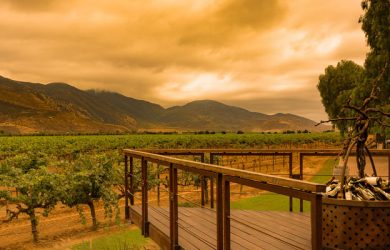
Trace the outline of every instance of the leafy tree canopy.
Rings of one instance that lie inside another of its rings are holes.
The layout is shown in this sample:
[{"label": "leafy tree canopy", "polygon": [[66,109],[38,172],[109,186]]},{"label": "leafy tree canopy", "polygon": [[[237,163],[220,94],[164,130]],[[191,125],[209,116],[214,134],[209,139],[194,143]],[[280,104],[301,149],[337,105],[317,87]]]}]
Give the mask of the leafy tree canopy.
[{"label": "leafy tree canopy", "polygon": [[54,208],[57,203],[62,192],[61,187],[62,179],[60,175],[49,171],[44,164],[45,159],[40,157],[32,158],[26,155],[20,155],[8,160],[3,161],[0,165],[0,185],[4,188],[0,194],[0,200],[5,200],[10,205],[7,209],[8,219],[5,221],[10,221],[18,217],[20,213],[28,215],[31,223],[34,241],[38,241],[38,221],[37,212],[42,213],[43,216],[48,216],[49,212]]},{"label": "leafy tree canopy", "polygon": [[[389,120],[388,116],[383,114],[390,112],[390,0],[362,0],[362,8],[364,12],[359,21],[362,25],[362,29],[365,33],[367,39],[367,43],[370,47],[370,51],[367,55],[363,68],[359,66],[351,61],[342,61],[338,63],[336,67],[330,66],[327,67],[324,74],[319,77],[318,89],[319,89],[325,109],[328,114],[329,118],[334,119],[340,117],[350,117],[356,115],[356,110],[350,109],[344,109],[344,105],[350,105],[359,106],[369,97],[373,95],[374,99],[370,101],[369,106],[378,110],[375,120],[371,125],[384,128],[383,124],[387,124]],[[352,122],[338,120],[333,121],[343,134],[350,126]]]},{"label": "leafy tree canopy", "polygon": [[[347,113],[348,111],[341,108],[348,100],[352,93],[352,92],[357,86],[363,82],[364,78],[364,69],[362,66],[358,65],[352,61],[342,60],[344,61],[339,62],[336,67],[329,65],[325,70],[325,74],[320,75],[319,80],[317,87],[319,90],[322,98],[322,102],[324,106],[326,111],[331,118],[348,115]],[[346,121],[339,121],[334,123],[340,130],[343,134],[346,130],[349,124]]]},{"label": "leafy tree canopy", "polygon": [[83,211],[79,205],[84,204],[89,206],[93,224],[93,228],[97,228],[97,220],[94,202],[99,200],[103,201],[106,217],[112,218],[113,208],[118,212],[118,196],[113,189],[113,185],[115,184],[115,171],[113,167],[113,159],[105,155],[98,155],[96,156],[83,156],[67,169],[65,175],[64,189],[62,201],[70,207],[77,206],[81,216],[84,219]]}]

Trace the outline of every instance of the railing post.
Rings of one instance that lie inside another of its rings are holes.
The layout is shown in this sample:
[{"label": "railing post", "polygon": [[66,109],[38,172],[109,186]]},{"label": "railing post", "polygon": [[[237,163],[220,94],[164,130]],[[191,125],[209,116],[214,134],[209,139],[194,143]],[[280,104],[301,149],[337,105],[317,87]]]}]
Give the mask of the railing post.
[{"label": "railing post", "polygon": [[157,205],[159,208],[160,204],[160,165],[158,164],[157,166],[156,177],[158,181],[157,184]]},{"label": "railing post", "polygon": [[125,155],[125,160],[124,158],[125,163],[125,167],[124,172],[125,172],[124,176],[125,192],[125,219],[128,220],[130,219],[129,199],[128,196],[129,189],[128,178],[128,157],[129,156]]},{"label": "railing post", "polygon": [[223,208],[224,204],[223,199],[223,175],[218,173],[217,178],[217,214],[216,218],[217,230],[217,248],[218,250],[222,250],[223,249],[224,231],[224,221]]},{"label": "railing post", "polygon": [[214,178],[212,177],[210,177],[210,207],[213,208],[214,208]]},{"label": "railing post", "polygon": [[312,245],[312,249],[316,250],[318,249],[322,249],[322,195],[320,194],[315,194],[311,201],[311,237],[312,237],[311,241]]},{"label": "railing post", "polygon": [[147,177],[148,179],[147,170],[147,162],[142,156],[141,160],[142,172],[142,234],[146,237],[150,236],[149,235],[149,230],[148,211],[148,182]]},{"label": "railing post", "polygon": [[[213,208],[214,208],[214,178],[212,177],[210,177],[210,207]],[[214,154],[210,153],[210,164],[214,164]]]},{"label": "railing post", "polygon": [[130,205],[133,206],[134,204],[134,170],[133,157],[130,157],[130,181],[129,185],[130,195],[129,194],[130,201]]},{"label": "railing post", "polygon": [[225,178],[223,178],[223,233],[224,231],[223,246],[224,250],[230,250],[231,245],[230,234],[230,182],[225,180]]},{"label": "railing post", "polygon": [[[293,176],[293,161],[292,156],[293,158],[293,154],[291,151],[288,156],[289,158],[289,177],[292,178]],[[293,210],[293,198],[291,195],[289,198],[289,211],[292,212]]]},{"label": "railing post", "polygon": [[173,164],[170,164],[169,169],[169,195],[170,223],[170,247],[172,250],[176,250],[180,249],[179,243],[178,240],[178,210],[177,179],[177,168],[174,168]]},{"label": "railing post", "polygon": [[[205,204],[205,181],[207,186],[207,182],[205,180],[205,176],[201,175],[200,177],[201,191],[201,202],[202,208]],[[204,163],[205,157],[204,152],[201,156],[201,162]]]},{"label": "railing post", "polygon": [[[303,160],[304,154],[303,156],[300,152],[299,154],[300,164],[299,170],[300,180],[303,180]],[[303,201],[304,200],[300,199],[300,212],[303,212]]]}]

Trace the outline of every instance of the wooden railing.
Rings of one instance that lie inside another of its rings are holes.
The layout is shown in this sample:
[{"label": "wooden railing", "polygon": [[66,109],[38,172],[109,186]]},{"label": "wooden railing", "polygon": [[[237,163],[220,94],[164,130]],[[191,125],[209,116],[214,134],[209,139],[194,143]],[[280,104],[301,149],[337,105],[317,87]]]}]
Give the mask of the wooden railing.
[{"label": "wooden railing", "polygon": [[[134,202],[133,178],[134,174],[134,159],[141,160],[142,176],[142,221],[141,225],[143,235],[148,236],[149,232],[148,209],[148,182],[147,178],[148,162],[154,163],[169,167],[169,195],[170,243],[171,249],[179,249],[178,232],[178,196],[177,169],[196,173],[216,180],[216,201],[217,249],[230,249],[230,183],[236,183],[292,197],[309,201],[311,205],[311,243],[313,249],[321,249],[322,245],[322,212],[321,208],[322,204],[322,197],[320,193],[325,191],[325,186],[323,185],[300,180],[258,173],[205,163],[192,161],[170,157],[162,154],[178,155],[179,154],[189,155],[189,153],[203,155],[204,160],[204,153],[210,153],[213,155],[231,153],[238,153],[238,150],[154,150],[150,152],[126,149],[124,150],[125,160],[125,210],[126,218],[130,219],[130,212],[129,201],[132,206]],[[261,150],[241,151],[239,152],[253,155],[263,153],[270,153],[270,151]],[[273,151],[279,154],[284,152],[291,153],[291,150],[287,151]]]},{"label": "wooden railing", "polygon": [[[340,149],[235,149],[229,148],[231,149],[138,149],[140,151],[164,155],[173,155],[177,156],[181,155],[190,156],[201,156],[201,162],[204,162],[207,153],[209,157],[209,164],[215,164],[215,157],[222,156],[287,156],[288,160],[288,164],[289,178],[300,180],[303,180],[304,176],[304,159],[308,157],[339,156],[340,152]],[[388,157],[388,166],[387,177],[390,182],[390,149],[381,150],[371,149],[370,151],[372,156]],[[213,178],[210,178],[210,207],[214,209],[214,182]],[[201,189],[201,203],[203,207],[205,205],[206,189],[207,185],[202,178]],[[296,173],[293,172],[293,153],[298,154],[299,162],[299,171]],[[293,211],[293,197],[289,197],[289,211]],[[303,200],[300,198],[299,207],[300,212],[303,212]],[[350,153],[351,157],[357,154],[354,152]]]}]

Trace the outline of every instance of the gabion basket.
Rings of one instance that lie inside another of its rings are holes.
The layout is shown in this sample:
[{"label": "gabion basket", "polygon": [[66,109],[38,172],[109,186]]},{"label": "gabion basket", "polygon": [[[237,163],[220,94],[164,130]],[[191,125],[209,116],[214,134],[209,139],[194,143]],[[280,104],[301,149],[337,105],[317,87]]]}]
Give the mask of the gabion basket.
[{"label": "gabion basket", "polygon": [[323,245],[324,249],[390,249],[390,201],[355,201],[336,199],[323,198],[323,210],[322,214],[323,218],[322,224],[323,230],[322,234],[323,240]]}]

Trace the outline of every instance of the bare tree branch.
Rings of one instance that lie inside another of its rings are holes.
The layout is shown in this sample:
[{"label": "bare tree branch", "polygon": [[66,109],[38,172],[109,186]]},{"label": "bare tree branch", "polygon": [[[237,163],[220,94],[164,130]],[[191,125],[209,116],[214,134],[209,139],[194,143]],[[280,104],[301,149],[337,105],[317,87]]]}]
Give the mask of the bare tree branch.
[{"label": "bare tree branch", "polygon": [[380,113],[382,115],[390,118],[390,113],[385,112],[382,110],[375,108],[367,108],[366,111],[366,113],[377,112],[375,113]]},{"label": "bare tree branch", "polygon": [[322,124],[336,121],[344,121],[351,120],[355,120],[359,117],[347,117],[345,118],[338,118],[330,119],[325,121],[321,120],[320,122],[315,125],[316,126],[318,126]]},{"label": "bare tree branch", "polygon": [[356,106],[352,105],[348,103],[348,104],[342,106],[345,108],[347,108],[353,110],[357,112],[366,118],[367,118],[367,114],[362,110],[363,109]]}]

